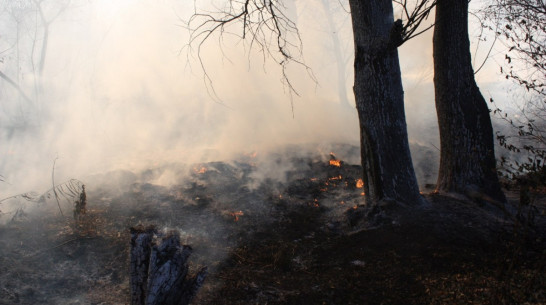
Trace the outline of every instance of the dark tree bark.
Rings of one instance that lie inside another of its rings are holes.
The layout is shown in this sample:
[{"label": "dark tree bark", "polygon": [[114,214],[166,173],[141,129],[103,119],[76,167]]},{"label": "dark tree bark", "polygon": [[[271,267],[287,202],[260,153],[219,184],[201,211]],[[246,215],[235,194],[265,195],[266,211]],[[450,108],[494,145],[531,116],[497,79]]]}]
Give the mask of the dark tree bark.
[{"label": "dark tree bark", "polygon": [[468,34],[468,0],[438,0],[436,7],[436,20],[433,39],[434,69],[435,73],[434,78],[437,113],[440,131],[441,155],[437,191],[448,193],[481,193],[488,198],[504,202],[505,198],[502,192],[498,178],[496,168],[493,131],[488,107],[475,81],[471,63],[470,44]]},{"label": "dark tree bark", "polygon": [[391,0],[350,0],[350,4],[354,36],[355,54],[355,76],[354,91],[360,124],[362,165],[364,169],[364,184],[367,202],[374,203],[383,200],[394,200],[411,205],[420,204],[423,200],[420,195],[414,171],[409,148],[404,106],[404,99],[397,47],[402,43],[402,32],[401,22],[394,22],[393,15],[393,9]]}]

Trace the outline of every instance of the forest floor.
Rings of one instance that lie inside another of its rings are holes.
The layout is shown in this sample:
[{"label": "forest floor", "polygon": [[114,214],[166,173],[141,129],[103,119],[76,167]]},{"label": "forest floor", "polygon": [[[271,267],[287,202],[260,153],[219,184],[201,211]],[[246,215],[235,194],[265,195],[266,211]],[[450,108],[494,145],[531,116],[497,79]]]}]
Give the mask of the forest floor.
[{"label": "forest floor", "polygon": [[[10,220],[0,226],[0,304],[129,304],[129,228],[138,224],[154,224],[160,228],[179,230],[184,242],[192,246],[191,271],[207,264],[210,272],[193,304],[546,304],[546,193],[534,192],[533,209],[525,208],[522,218],[530,225],[523,225],[496,207],[434,194],[424,194],[429,204],[416,208],[404,208],[392,205],[371,213],[362,204],[362,190],[358,182],[360,166],[344,164],[330,164],[327,159],[305,157],[290,159],[291,166],[282,180],[259,179],[254,164],[250,161],[225,163],[215,162],[189,167],[190,175],[183,183],[164,186],[139,180],[143,176],[125,172],[108,173],[95,179],[104,183],[88,187],[87,213],[79,223],[68,217],[61,217],[56,206],[47,203],[12,214]],[[509,202],[517,210],[517,191],[507,191]],[[169,167],[144,173],[150,177],[164,174]],[[65,215],[71,207],[64,205]]]}]

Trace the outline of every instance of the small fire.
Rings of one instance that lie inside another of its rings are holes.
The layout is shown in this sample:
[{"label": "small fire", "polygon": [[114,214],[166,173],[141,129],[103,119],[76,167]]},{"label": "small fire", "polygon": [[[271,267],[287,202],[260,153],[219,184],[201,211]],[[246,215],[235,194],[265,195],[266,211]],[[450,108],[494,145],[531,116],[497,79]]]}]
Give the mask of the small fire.
[{"label": "small fire", "polygon": [[342,176],[340,175],[337,176],[328,178],[330,179],[328,180],[342,180]]},{"label": "small fire", "polygon": [[203,174],[208,171],[207,170],[205,167],[201,166],[200,168],[196,166],[193,169],[196,174]]},{"label": "small fire", "polygon": [[331,151],[330,156],[329,165],[332,166],[341,167],[341,162],[343,161],[336,159],[336,158],[334,153],[332,152]]},{"label": "small fire", "polygon": [[230,215],[234,217],[235,217],[235,218],[236,223],[239,219],[239,216],[243,216],[245,214],[241,211],[237,211],[235,212],[231,212]]},{"label": "small fire", "polygon": [[251,153],[243,153],[244,156],[248,157],[253,159],[254,158],[257,156],[257,152],[255,151]]},{"label": "small fire", "polygon": [[329,165],[339,167],[341,167],[341,160],[334,159],[330,159],[332,160],[329,160]]},{"label": "small fire", "polygon": [[363,180],[362,179],[358,179],[356,183],[356,187],[359,188],[363,188],[364,184]]}]

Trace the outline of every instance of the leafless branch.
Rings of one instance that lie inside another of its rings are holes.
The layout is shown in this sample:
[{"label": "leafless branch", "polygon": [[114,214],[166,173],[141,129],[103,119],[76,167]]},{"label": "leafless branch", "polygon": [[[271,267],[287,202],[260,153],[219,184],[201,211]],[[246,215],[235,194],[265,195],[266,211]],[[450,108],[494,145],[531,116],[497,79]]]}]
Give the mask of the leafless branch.
[{"label": "leafless branch", "polygon": [[64,215],[61,208],[59,200],[59,198],[55,185],[54,176],[56,160],[58,159],[58,157],[54,159],[52,170],[52,188],[55,196],[56,202],[57,200],[58,206],[62,217],[63,216],[64,218]]},{"label": "leafless branch", "polygon": [[420,35],[432,28],[435,24],[432,24],[423,29],[417,31],[420,27],[421,23],[429,17],[432,10],[436,5],[436,0],[418,0],[413,7],[409,5],[407,0],[393,0],[393,4],[394,3],[401,7],[404,16],[402,17],[406,20],[403,20],[404,25],[402,33],[403,33],[401,43],[402,43]]},{"label": "leafless branch", "polygon": [[280,1],[268,0],[229,0],[225,8],[212,12],[198,12],[196,8],[194,13],[187,22],[186,26],[190,34],[188,45],[189,54],[195,50],[202,71],[205,84],[211,96],[217,97],[212,80],[204,64],[202,53],[204,44],[214,35],[219,35],[220,42],[226,34],[234,35],[242,41],[248,41],[249,50],[255,50],[262,54],[264,65],[266,60],[270,58],[281,67],[282,81],[289,93],[299,95],[288,76],[288,66],[293,63],[304,68],[312,80],[317,82],[310,67],[303,62],[303,44],[299,32],[295,23],[286,16],[285,8]]}]

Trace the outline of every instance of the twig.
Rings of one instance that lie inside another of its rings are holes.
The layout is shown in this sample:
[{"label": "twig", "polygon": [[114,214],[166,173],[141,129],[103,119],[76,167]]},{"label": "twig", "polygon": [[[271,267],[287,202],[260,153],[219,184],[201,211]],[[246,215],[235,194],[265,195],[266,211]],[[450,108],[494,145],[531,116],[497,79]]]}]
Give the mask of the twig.
[{"label": "twig", "polygon": [[55,197],[58,204],[59,209],[62,216],[64,217],[64,215],[61,208],[55,184],[54,179],[55,164],[58,157],[56,157],[53,164],[52,173],[52,186]]}]

